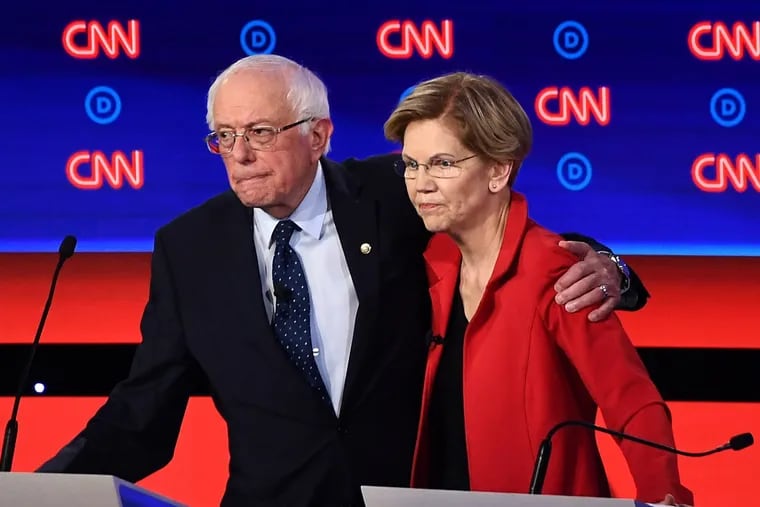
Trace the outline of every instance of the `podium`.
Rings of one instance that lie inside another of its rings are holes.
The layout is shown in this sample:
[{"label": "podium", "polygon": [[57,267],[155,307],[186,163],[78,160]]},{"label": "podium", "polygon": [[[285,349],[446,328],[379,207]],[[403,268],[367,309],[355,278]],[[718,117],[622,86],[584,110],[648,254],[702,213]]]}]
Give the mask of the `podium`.
[{"label": "podium", "polygon": [[366,507],[647,507],[655,505],[634,500],[588,497],[543,495],[458,491],[362,486],[361,488]]},{"label": "podium", "polygon": [[42,473],[0,473],[0,506],[38,507],[187,507],[113,476]]}]

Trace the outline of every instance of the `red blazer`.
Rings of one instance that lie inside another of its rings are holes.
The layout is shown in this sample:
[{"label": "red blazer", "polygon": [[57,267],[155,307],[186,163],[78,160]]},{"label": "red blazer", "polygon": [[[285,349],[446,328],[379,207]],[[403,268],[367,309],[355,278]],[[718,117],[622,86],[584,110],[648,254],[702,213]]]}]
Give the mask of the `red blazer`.
[{"label": "red blazer", "polygon": [[[468,326],[464,344],[463,388],[466,440],[471,490],[527,493],[539,444],[553,425],[567,419],[580,419],[593,423],[599,406],[608,427],[669,445],[674,445],[669,410],[654,386],[616,315],[595,324],[586,319],[590,309],[572,314],[554,302],[554,284],[578,259],[557,245],[561,238],[528,219],[525,197],[513,192],[501,250],[481,301]],[[542,492],[547,494],[609,496],[609,488],[592,430],[567,427],[553,437],[553,452]],[[693,503],[693,494],[681,485],[675,456],[630,442],[618,442],[626,458],[637,487],[637,500],[659,502],[670,492],[681,503]],[[433,309],[432,334],[445,337],[461,259],[460,251],[447,234],[435,234],[425,252]],[[429,429],[428,407],[442,348],[433,344],[428,357],[412,477],[412,487],[426,487],[429,464]]]}]

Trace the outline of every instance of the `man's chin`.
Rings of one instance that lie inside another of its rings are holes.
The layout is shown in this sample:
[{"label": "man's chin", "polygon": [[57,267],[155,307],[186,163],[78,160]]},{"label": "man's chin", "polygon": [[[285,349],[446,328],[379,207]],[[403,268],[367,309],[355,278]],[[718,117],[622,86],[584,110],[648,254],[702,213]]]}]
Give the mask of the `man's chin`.
[{"label": "man's chin", "polygon": [[267,205],[271,198],[271,193],[267,191],[262,184],[261,178],[250,178],[238,180],[234,185],[233,190],[243,204],[254,207],[261,207]]},{"label": "man's chin", "polygon": [[250,191],[238,188],[235,192],[239,200],[247,207],[265,208],[272,204],[271,199],[264,195],[260,192]]}]

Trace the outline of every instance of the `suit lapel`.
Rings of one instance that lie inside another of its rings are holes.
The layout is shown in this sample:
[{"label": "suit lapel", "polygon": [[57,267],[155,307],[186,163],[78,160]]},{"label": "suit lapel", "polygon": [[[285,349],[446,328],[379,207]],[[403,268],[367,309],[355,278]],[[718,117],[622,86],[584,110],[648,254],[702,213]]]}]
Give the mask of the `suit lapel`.
[{"label": "suit lapel", "polygon": [[[218,224],[217,254],[215,261],[218,262],[217,271],[221,279],[221,286],[236,295],[234,306],[231,310],[236,322],[241,322],[240,330],[247,336],[265,336],[271,333],[261,291],[262,284],[259,273],[257,256],[253,240],[251,210],[242,205],[230,191],[231,205],[225,207],[219,217]],[[255,339],[258,344],[268,340]]]},{"label": "suit lapel", "polygon": [[377,210],[375,199],[360,196],[362,190],[360,184],[349,175],[343,167],[326,159],[322,159],[332,213],[359,303],[345,383],[342,406],[344,410],[356,402],[362,383],[356,381],[361,372],[370,349],[376,315],[375,309],[378,303],[379,283],[379,260]]}]

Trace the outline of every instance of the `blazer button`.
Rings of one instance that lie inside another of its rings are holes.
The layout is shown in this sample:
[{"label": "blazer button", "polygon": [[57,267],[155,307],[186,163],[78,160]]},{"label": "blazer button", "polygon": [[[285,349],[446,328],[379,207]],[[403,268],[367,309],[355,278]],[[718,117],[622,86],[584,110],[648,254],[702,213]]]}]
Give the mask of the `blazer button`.
[{"label": "blazer button", "polygon": [[341,435],[346,435],[348,432],[348,430],[346,426],[342,424],[338,424],[337,429],[338,434]]}]

